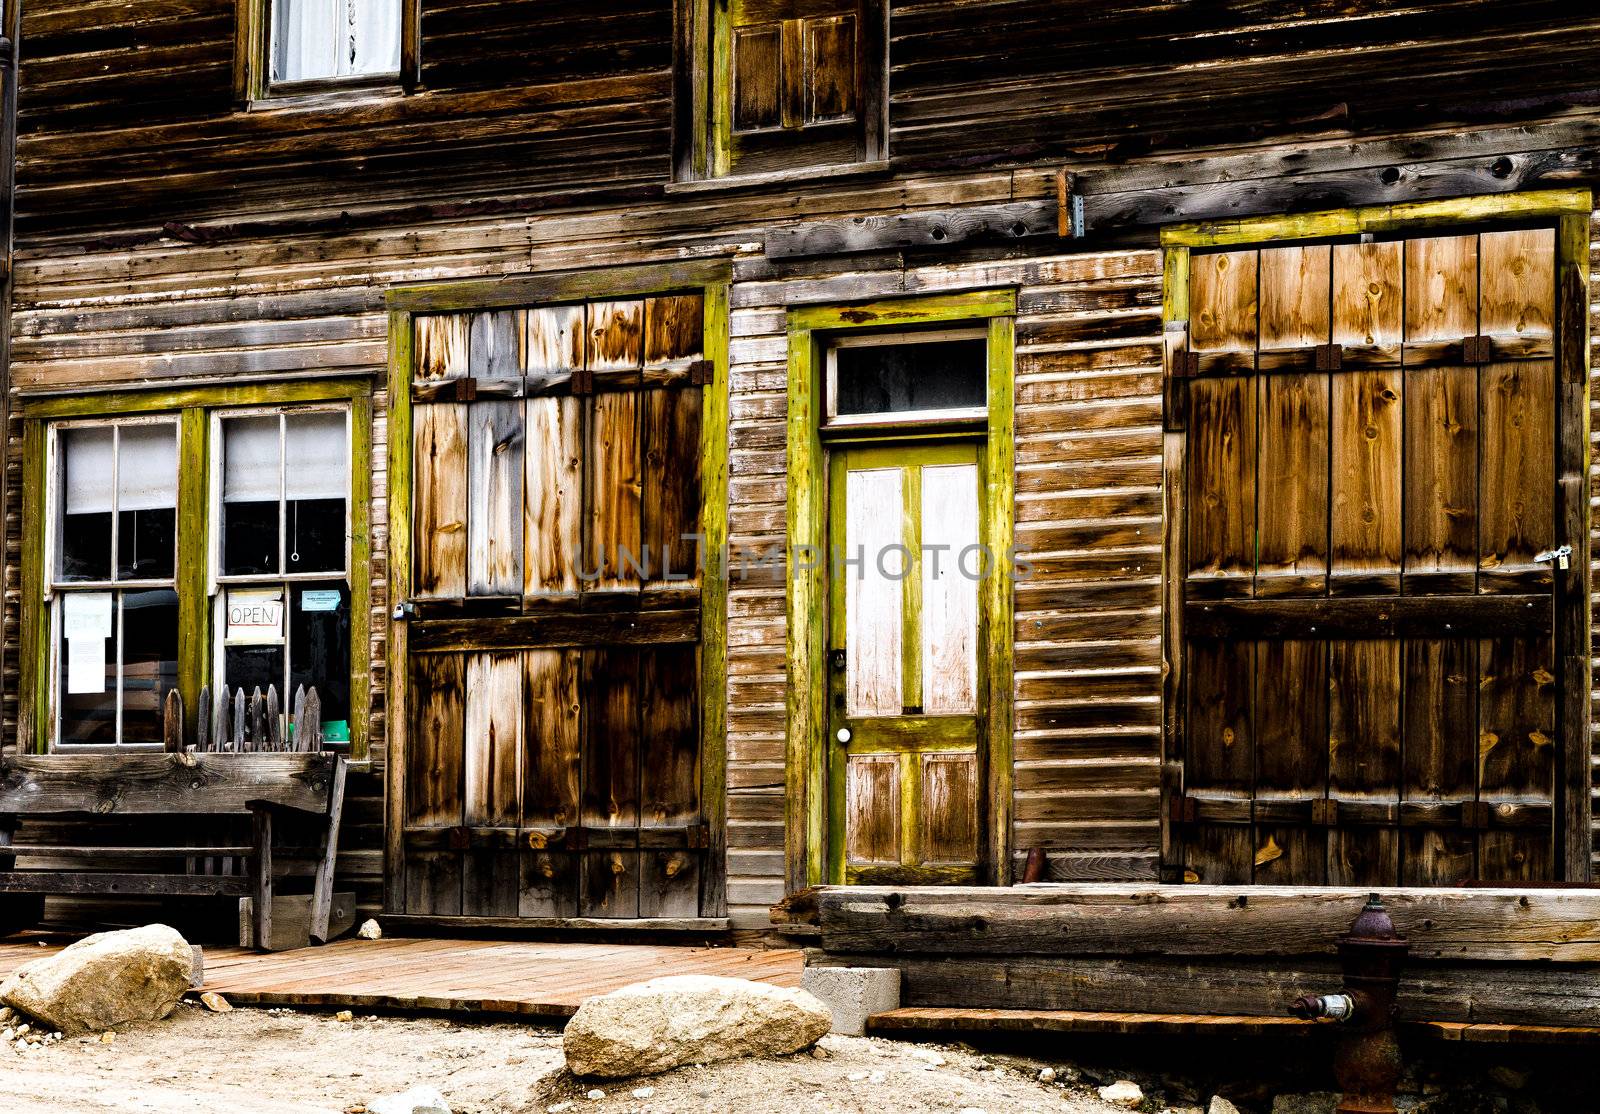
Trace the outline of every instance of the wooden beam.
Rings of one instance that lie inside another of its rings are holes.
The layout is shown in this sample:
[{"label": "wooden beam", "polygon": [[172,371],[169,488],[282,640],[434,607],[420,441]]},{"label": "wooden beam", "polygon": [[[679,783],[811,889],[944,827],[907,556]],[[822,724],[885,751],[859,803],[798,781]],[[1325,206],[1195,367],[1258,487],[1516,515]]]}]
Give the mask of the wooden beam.
[{"label": "wooden beam", "polygon": [[251,879],[247,876],[86,872],[39,871],[0,871],[0,893],[50,894],[88,894],[202,896],[245,896],[251,892]]},{"label": "wooden beam", "polygon": [[[816,896],[823,948],[830,954],[889,953],[990,956],[1142,956],[1242,957],[1331,956],[1370,892],[1360,888],[1194,886],[1172,887],[1130,884],[1046,885],[999,890],[970,887],[820,887]],[[1600,890],[1530,887],[1499,889],[1379,890],[1399,930],[1410,939],[1415,958],[1516,962],[1600,963]]]},{"label": "wooden beam", "polygon": [[954,209],[839,218],[770,229],[765,234],[765,253],[772,258],[830,255],[921,247],[936,247],[973,242],[1002,242],[1056,234],[1058,214],[1056,202],[1028,201]]},{"label": "wooden beam", "polygon": [[[902,1007],[1026,1010],[1067,1010],[1283,1017],[1296,997],[1339,990],[1343,980],[1335,959],[1148,958],[990,957],[885,954],[838,956],[807,952],[807,966],[894,967],[902,972]],[[1600,966],[1502,965],[1413,962],[1402,971],[1397,1017],[1401,1022],[1600,1027]]]},{"label": "wooden beam", "polygon": [[98,816],[191,813],[214,815],[246,813],[252,801],[325,815],[336,755],[330,753],[186,754],[59,754],[7,757],[0,766],[0,813],[33,815],[64,812],[88,812]]}]

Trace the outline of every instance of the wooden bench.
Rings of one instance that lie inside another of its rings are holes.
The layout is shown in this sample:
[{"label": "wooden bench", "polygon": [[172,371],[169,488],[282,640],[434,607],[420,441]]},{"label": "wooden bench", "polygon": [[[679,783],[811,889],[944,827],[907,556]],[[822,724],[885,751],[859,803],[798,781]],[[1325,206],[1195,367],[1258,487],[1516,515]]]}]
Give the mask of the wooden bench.
[{"label": "wooden bench", "polygon": [[[333,753],[186,753],[60,754],[0,758],[0,937],[32,925],[42,918],[44,895],[228,896],[251,899],[253,938],[265,950],[286,946],[272,925],[275,874],[286,874],[289,859],[310,864],[309,938],[321,943],[328,939],[334,868],[347,767],[345,759]],[[250,816],[251,842],[153,846],[139,840],[142,819],[164,817],[205,832],[224,825],[220,818]],[[116,833],[89,846],[74,842],[18,843],[14,837],[22,821],[61,821],[76,817],[95,820],[95,828]],[[274,822],[296,822],[317,832],[315,847],[274,848]],[[200,864],[219,860],[243,863],[240,873],[202,873]],[[17,870],[18,860],[50,860],[53,865]]]}]

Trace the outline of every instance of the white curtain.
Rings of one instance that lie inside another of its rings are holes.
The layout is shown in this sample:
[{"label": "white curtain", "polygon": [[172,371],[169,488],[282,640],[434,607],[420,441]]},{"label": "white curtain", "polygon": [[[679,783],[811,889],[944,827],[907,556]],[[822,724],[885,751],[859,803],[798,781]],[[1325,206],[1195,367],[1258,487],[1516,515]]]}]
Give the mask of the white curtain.
[{"label": "white curtain", "polygon": [[402,0],[348,0],[350,34],[353,49],[340,56],[349,58],[349,68],[342,72],[357,75],[397,73],[400,67]]},{"label": "white curtain", "polygon": [[309,499],[342,499],[346,497],[347,479],[350,467],[346,450],[346,415],[342,412],[315,412],[288,416],[285,438],[285,497],[290,500]]},{"label": "white curtain", "polygon": [[224,422],[223,498],[225,502],[245,502],[278,501],[280,492],[280,440],[278,416],[230,419]]},{"label": "white curtain", "polygon": [[275,0],[272,24],[273,81],[293,81],[393,73],[399,70],[403,0]]}]

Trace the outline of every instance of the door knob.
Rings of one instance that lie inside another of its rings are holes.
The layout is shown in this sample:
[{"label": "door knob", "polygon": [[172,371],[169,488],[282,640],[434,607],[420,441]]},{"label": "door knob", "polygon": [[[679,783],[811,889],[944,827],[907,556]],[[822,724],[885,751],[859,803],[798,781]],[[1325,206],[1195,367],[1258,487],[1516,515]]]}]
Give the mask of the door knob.
[{"label": "door knob", "polygon": [[841,743],[848,743],[852,737],[852,734],[848,728],[840,728],[836,733],[837,740]]}]

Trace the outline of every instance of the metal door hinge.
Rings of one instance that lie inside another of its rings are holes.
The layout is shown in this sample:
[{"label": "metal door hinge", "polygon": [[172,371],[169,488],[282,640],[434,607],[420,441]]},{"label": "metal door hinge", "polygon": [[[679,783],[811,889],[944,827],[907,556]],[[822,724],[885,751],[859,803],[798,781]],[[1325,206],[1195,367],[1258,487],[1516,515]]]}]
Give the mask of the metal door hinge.
[{"label": "metal door hinge", "polygon": [[1570,568],[1570,560],[1573,551],[1571,545],[1562,545],[1562,546],[1542,551],[1532,559],[1537,563],[1546,563],[1555,562],[1559,569],[1565,570]]}]

